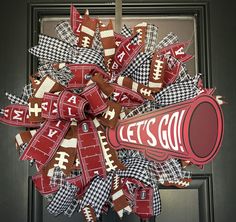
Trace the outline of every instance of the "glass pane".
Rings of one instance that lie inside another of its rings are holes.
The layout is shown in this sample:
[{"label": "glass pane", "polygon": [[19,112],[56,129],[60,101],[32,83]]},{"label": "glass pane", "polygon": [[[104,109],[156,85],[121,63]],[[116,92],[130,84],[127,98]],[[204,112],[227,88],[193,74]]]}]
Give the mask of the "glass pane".
[{"label": "glass pane", "polygon": [[178,16],[174,17],[166,16],[156,16],[154,17],[123,17],[122,21],[122,25],[125,24],[129,27],[132,27],[139,23],[144,22],[144,21],[150,24],[153,24],[159,27],[158,37],[158,41],[161,41],[168,33],[172,32],[178,36],[179,40],[179,42],[186,41],[190,40],[191,42],[187,51],[189,54],[194,55],[194,59],[193,59],[186,63],[189,73],[193,75],[194,74],[198,72],[197,65],[197,58],[196,29],[196,25],[195,17],[191,16],[188,17],[184,16]]},{"label": "glass pane", "polygon": [[[161,41],[167,34],[171,32],[175,33],[178,37],[180,42],[185,41],[191,41],[191,43],[187,49],[187,52],[192,55],[194,55],[193,59],[186,63],[189,73],[189,74],[193,75],[198,72],[197,63],[198,65],[197,56],[197,45],[196,20],[194,16],[177,16],[173,17],[167,16],[143,17],[139,16],[140,17],[132,17],[122,17],[122,25],[125,24],[129,27],[132,27],[139,23],[144,22],[144,21],[150,24],[153,24],[159,27],[159,33],[158,40]],[[41,20],[41,33],[51,36],[55,36],[55,26],[61,21],[69,20],[69,17],[46,17]],[[110,19],[112,20],[115,28],[115,20],[114,16],[100,16],[99,19],[105,23]]]}]

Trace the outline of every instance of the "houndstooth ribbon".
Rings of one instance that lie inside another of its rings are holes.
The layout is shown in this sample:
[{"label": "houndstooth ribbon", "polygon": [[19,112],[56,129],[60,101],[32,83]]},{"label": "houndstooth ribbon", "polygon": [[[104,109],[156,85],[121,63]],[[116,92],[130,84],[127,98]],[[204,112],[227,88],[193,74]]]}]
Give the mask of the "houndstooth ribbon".
[{"label": "houndstooth ribbon", "polygon": [[84,207],[89,206],[93,207],[94,211],[95,209],[96,217],[99,217],[101,213],[102,209],[103,206],[108,199],[111,191],[112,180],[114,172],[115,171],[113,171],[109,173],[106,179],[104,179],[98,176],[94,178],[87,190],[80,204],[80,206],[79,210],[81,211]]},{"label": "houndstooth ribbon", "polygon": [[75,36],[69,23],[70,22],[65,21],[64,21],[60,23],[55,27],[55,29],[57,33],[57,37],[63,41],[68,43],[69,44],[73,46],[77,46],[78,38],[76,35]]},{"label": "houndstooth ribbon", "polygon": [[100,34],[98,27],[95,32],[95,33],[92,45],[92,49],[96,50],[97,52],[103,56],[104,56],[104,51],[102,45]]},{"label": "houndstooth ribbon", "polygon": [[157,103],[161,106],[165,106],[173,104],[187,100],[193,98],[199,94],[199,88],[197,87],[197,83],[200,77],[201,76],[197,75],[196,76],[186,80],[179,82],[174,83],[168,86],[159,93],[156,95],[155,99]]},{"label": "houndstooth ribbon", "polygon": [[143,84],[147,86],[148,85],[149,77],[150,70],[151,60],[152,59],[148,58],[135,70],[136,71],[131,73],[131,78],[136,82]]},{"label": "houndstooth ribbon", "polygon": [[121,30],[121,34],[125,36],[126,37],[130,37],[132,34],[132,30],[125,25],[124,25]]},{"label": "houndstooth ribbon", "polygon": [[156,48],[157,46],[158,34],[158,27],[154,25],[150,24],[147,25],[146,43],[145,48],[145,52],[151,52],[149,51],[153,52]]},{"label": "houndstooth ribbon", "polygon": [[175,34],[171,32],[172,33],[167,34],[158,44],[156,48],[157,49],[161,49],[168,46],[178,42],[178,38]]},{"label": "houndstooth ribbon", "polygon": [[191,77],[188,73],[188,71],[185,64],[183,63],[181,63],[181,64],[178,76],[175,82],[181,82],[186,80],[191,79]]},{"label": "houndstooth ribbon", "polygon": [[1,108],[0,110],[0,114],[3,115],[4,115],[5,111],[5,110]]},{"label": "houndstooth ribbon", "polygon": [[50,186],[53,187],[61,187],[65,185],[66,185],[65,176],[65,175],[59,166],[56,166],[54,169],[52,177],[50,179]]},{"label": "houndstooth ribbon", "polygon": [[80,48],[72,46],[69,44],[58,39],[44,35],[39,35],[39,40],[38,45],[33,47],[29,49],[29,52],[38,57],[42,59],[56,63],[66,62],[80,64],[94,64],[98,65],[102,68],[104,69],[103,60],[103,56],[94,50],[89,48]]},{"label": "houndstooth ribbon", "polygon": [[144,53],[140,52],[133,60],[125,70],[125,71],[122,72],[121,76],[129,76],[133,74],[134,76],[135,74],[133,73],[136,73],[137,69],[141,66],[142,66],[143,63],[151,57],[151,53],[150,52],[148,53]]},{"label": "houndstooth ribbon", "polygon": [[69,81],[72,79],[73,75],[70,71],[70,69],[66,66],[58,70],[55,69],[51,63],[48,63],[43,65],[38,68],[38,76],[41,79],[48,75],[53,79],[55,80],[64,86],[67,86]]},{"label": "houndstooth ribbon", "polygon": [[49,204],[47,208],[48,212],[56,216],[64,212],[70,207],[74,200],[77,192],[77,187],[67,182],[67,183],[61,186],[59,190],[56,194],[53,199]]},{"label": "houndstooth ribbon", "polygon": [[30,83],[26,85],[25,85],[23,89],[22,96],[21,94],[21,99],[25,101],[28,101],[29,97],[31,97],[33,93],[33,91],[32,84]]},{"label": "houndstooth ribbon", "polygon": [[[66,199],[65,195],[67,194],[65,191],[64,195],[61,195],[62,191],[61,190],[65,188],[65,187],[70,190],[69,183],[65,181],[65,176],[62,170],[58,166],[54,168],[53,175],[50,179],[50,186],[55,187],[59,187],[62,189],[59,189],[57,198],[54,194],[50,199],[50,206],[49,204],[52,213],[54,214],[56,213],[60,214],[60,213],[64,212],[64,215],[71,217],[76,209],[77,209],[79,202],[79,201],[75,196],[68,201],[64,201],[64,204],[59,207],[58,206],[56,203],[61,200],[56,200],[62,197],[62,198]],[[70,191],[68,195],[72,194],[71,193]]]},{"label": "houndstooth ribbon", "polygon": [[5,94],[10,102],[12,104],[16,104],[27,105],[28,103],[28,102],[21,98],[17,96],[7,92],[5,92]]}]

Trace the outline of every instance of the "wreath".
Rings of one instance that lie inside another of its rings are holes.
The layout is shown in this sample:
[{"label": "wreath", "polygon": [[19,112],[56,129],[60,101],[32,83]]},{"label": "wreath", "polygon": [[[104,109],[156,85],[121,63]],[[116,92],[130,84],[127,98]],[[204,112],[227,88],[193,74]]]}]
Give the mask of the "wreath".
[{"label": "wreath", "polygon": [[214,89],[208,89],[203,86],[200,74],[190,76],[184,64],[193,57],[183,50],[191,42],[179,42],[176,34],[170,33],[160,41],[157,41],[158,27],[143,22],[131,28],[124,26],[120,34],[113,31],[112,21],[105,25],[97,19],[90,17],[87,10],[83,17],[72,4],[70,14],[70,22],[66,21],[60,22],[55,28],[58,39],[40,34],[38,44],[28,51],[39,59],[38,71],[30,77],[30,83],[24,86],[22,96],[17,96],[7,92],[6,95],[12,104],[1,109],[0,122],[14,126],[27,127],[26,131],[19,132],[14,139],[19,152],[20,160],[28,160],[37,170],[37,174],[32,177],[35,187],[48,201],[47,210],[54,215],[64,214],[70,217],[76,210],[82,213],[86,221],[94,221],[112,207],[121,219],[126,214],[134,213],[144,220],[161,213],[160,186],[174,186],[182,189],[190,185],[191,173],[184,168],[190,165],[202,166],[214,158],[220,148],[223,132],[223,116],[220,106],[223,103],[219,96],[213,96]]}]

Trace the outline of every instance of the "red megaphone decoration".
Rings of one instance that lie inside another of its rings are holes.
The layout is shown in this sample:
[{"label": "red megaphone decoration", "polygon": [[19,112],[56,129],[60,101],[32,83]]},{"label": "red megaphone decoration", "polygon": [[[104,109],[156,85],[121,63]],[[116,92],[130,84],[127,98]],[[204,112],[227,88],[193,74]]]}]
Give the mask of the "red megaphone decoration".
[{"label": "red megaphone decoration", "polygon": [[222,111],[218,103],[212,96],[206,95],[201,95],[193,99],[164,108],[119,121],[115,129],[107,129],[107,138],[111,146],[117,149],[123,148],[132,149],[143,152],[147,159],[157,161],[164,161],[170,158],[175,158],[188,160],[195,164],[202,165],[207,163],[213,159],[220,147],[223,135],[223,116]]}]

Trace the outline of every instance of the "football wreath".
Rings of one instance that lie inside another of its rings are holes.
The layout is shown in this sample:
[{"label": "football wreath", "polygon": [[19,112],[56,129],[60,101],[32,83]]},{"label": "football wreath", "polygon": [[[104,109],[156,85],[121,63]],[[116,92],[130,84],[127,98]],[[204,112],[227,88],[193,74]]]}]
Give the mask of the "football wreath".
[{"label": "football wreath", "polygon": [[1,109],[0,121],[12,126],[27,127],[26,131],[19,132],[14,138],[21,160],[28,160],[37,170],[37,174],[32,177],[36,188],[48,201],[47,211],[55,216],[62,214],[69,216],[76,212],[82,212],[86,221],[95,221],[111,207],[121,219],[124,214],[134,213],[144,220],[161,213],[160,186],[174,186],[182,189],[190,185],[191,173],[185,169],[189,165],[203,166],[214,158],[221,145],[223,133],[223,116],[220,105],[224,102],[218,97],[213,95],[214,91],[203,86],[200,74],[190,76],[184,63],[193,57],[184,51],[191,42],[178,42],[177,36],[171,33],[158,42],[158,27],[143,22],[131,28],[124,26],[120,34],[113,31],[112,21],[105,25],[97,19],[90,17],[88,11],[82,16],[72,4],[70,15],[70,22],[64,21],[58,24],[55,29],[58,38],[39,35],[38,44],[28,51],[39,59],[38,71],[30,77],[30,83],[24,86],[22,95],[18,97],[10,93],[5,93],[12,104]]}]

